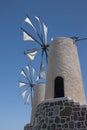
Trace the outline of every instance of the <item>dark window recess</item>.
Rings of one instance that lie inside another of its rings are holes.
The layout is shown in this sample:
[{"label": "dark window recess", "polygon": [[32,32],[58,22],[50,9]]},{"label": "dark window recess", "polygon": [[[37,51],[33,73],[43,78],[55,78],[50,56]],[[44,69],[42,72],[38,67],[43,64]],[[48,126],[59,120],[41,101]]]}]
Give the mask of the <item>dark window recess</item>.
[{"label": "dark window recess", "polygon": [[54,92],[54,98],[60,97],[64,97],[64,81],[62,77],[56,77],[55,81]]}]

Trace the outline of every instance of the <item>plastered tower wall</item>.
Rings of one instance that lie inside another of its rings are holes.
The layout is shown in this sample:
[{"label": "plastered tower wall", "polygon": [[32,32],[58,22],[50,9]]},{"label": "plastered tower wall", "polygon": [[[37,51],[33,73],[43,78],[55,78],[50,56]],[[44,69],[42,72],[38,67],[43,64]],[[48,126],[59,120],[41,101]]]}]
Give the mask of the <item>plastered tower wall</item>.
[{"label": "plastered tower wall", "polygon": [[45,97],[45,86],[47,86],[43,83],[39,84],[37,84],[34,89],[34,95],[32,104],[32,108],[31,121],[30,120],[31,124],[32,126],[33,124],[33,123],[35,115],[37,105],[43,101]]},{"label": "plastered tower wall", "polygon": [[55,78],[59,76],[63,78],[64,80],[64,96],[69,97],[75,100],[80,102],[85,103],[85,96],[83,86],[81,74],[79,60],[76,45],[72,39],[63,37],[59,37],[61,38],[54,39],[50,45],[49,49],[48,64],[47,77],[46,82],[46,86],[45,99],[52,98],[54,98],[54,92]]}]

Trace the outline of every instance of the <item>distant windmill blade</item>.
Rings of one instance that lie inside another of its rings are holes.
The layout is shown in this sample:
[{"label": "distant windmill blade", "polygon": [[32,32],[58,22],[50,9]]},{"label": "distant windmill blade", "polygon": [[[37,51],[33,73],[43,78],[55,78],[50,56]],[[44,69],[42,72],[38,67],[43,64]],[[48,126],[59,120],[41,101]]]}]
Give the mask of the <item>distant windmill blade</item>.
[{"label": "distant windmill blade", "polygon": [[37,16],[35,16],[35,17],[40,24],[40,18]]},{"label": "distant windmill blade", "polygon": [[26,104],[30,104],[30,93],[29,93],[26,100]]},{"label": "distant windmill blade", "polygon": [[32,69],[32,73],[33,79],[36,71],[33,67]]},{"label": "distant windmill blade", "polygon": [[45,40],[45,44],[47,44],[47,36],[48,30],[47,26],[43,23],[44,34]]},{"label": "distant windmill blade", "polygon": [[39,37],[42,43],[44,42],[42,32],[42,25],[39,17],[37,16],[35,16],[35,17],[39,24],[40,29],[40,33],[37,32],[37,34]]},{"label": "distant windmill blade", "polygon": [[39,49],[35,48],[35,49],[28,50],[23,53],[28,56],[28,57],[31,61],[34,60],[35,57]]},{"label": "distant windmill blade", "polygon": [[37,84],[39,80],[37,79],[38,80],[36,83],[36,80],[34,76],[36,76],[35,73],[36,72],[35,68],[30,65],[27,65],[25,69],[22,69],[22,74],[25,78],[26,82],[22,81],[19,81],[19,86],[22,90],[23,88],[23,92],[21,92],[21,96],[25,99],[25,104],[27,104],[31,103],[31,107],[32,105],[32,98],[34,90],[34,88]]},{"label": "distant windmill blade", "polygon": [[[21,29],[23,32],[23,34],[26,34],[25,40],[27,36],[27,40],[29,37],[30,41],[34,41],[38,44],[41,45],[41,43],[37,40],[30,34],[24,29],[21,27]],[[23,36],[23,38],[24,38],[24,37]]]},{"label": "distant windmill blade", "polygon": [[28,15],[27,14],[27,18],[26,16],[25,22],[29,24],[31,27],[32,25],[32,27],[36,33],[36,29]]},{"label": "distant windmill blade", "polygon": [[46,75],[44,69],[44,64],[42,64],[40,72],[40,77],[44,78],[45,79],[46,79]]},{"label": "distant windmill blade", "polygon": [[[27,16],[26,20],[25,18],[25,23],[26,21],[29,25],[30,24],[31,27],[32,25],[32,29],[33,28],[35,32],[38,36],[40,38],[41,42],[43,42],[43,38],[41,34],[40,36],[40,34],[35,27],[32,22],[28,15]],[[39,17],[36,16],[35,18],[37,19],[39,23],[40,29],[41,31],[41,23]]]},{"label": "distant windmill blade", "polygon": [[37,19],[37,20],[39,24],[40,30],[40,34],[42,34],[42,28],[40,18],[37,16],[34,17]]},{"label": "distant windmill blade", "polygon": [[30,68],[27,64],[26,68],[28,72],[29,75],[30,72]]},{"label": "distant windmill blade", "polygon": [[39,76],[37,76],[35,81],[38,82],[39,80]]},{"label": "distant windmill blade", "polygon": [[29,24],[31,27],[32,25],[32,27],[34,30],[36,34],[37,34],[41,41],[42,41],[42,37],[41,39],[40,35],[35,27],[32,22],[29,16],[27,14],[27,18],[26,16],[25,22]]},{"label": "distant windmill blade", "polygon": [[21,94],[21,95],[24,99],[27,92],[27,90],[28,89],[24,90]]},{"label": "distant windmill blade", "polygon": [[23,76],[26,78],[27,77],[25,72],[24,69],[22,69],[21,74]]},{"label": "distant windmill blade", "polygon": [[25,79],[29,80],[27,81],[30,82],[30,80],[27,75],[24,69],[22,67],[21,75],[25,77]]},{"label": "distant windmill blade", "polygon": [[29,84],[28,83],[20,81],[19,82],[19,86],[20,88],[25,86]]}]

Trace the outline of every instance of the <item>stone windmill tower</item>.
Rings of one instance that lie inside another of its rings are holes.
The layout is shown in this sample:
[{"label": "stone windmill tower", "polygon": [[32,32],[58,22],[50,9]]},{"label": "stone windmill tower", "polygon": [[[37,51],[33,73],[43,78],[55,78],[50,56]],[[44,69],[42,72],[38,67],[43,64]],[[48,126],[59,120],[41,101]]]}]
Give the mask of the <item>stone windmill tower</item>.
[{"label": "stone windmill tower", "polygon": [[[24,35],[24,39],[27,40],[31,40],[37,42],[38,46],[39,44],[42,51],[42,54],[41,66],[42,68],[43,54],[47,55],[46,56],[46,60],[48,57],[48,64],[46,78],[46,85],[44,84],[37,84],[36,88],[34,92],[33,103],[31,118],[31,123],[25,126],[24,130],[78,130],[76,129],[83,130],[87,130],[87,108],[85,96],[80,67],[79,61],[76,44],[75,45],[76,40],[71,38],[61,37],[54,39],[50,44],[50,46],[46,43],[47,39],[47,28],[45,24],[43,24],[45,38],[44,38],[38,33],[36,29],[31,22],[31,20],[27,16],[26,22],[30,24],[33,28],[35,32],[39,37],[40,41],[34,38],[22,28],[22,31],[27,35]],[[26,51],[25,53],[32,61],[39,49],[37,48],[38,49],[34,48],[36,49]],[[36,18],[40,25],[40,20],[38,16]],[[49,53],[46,52],[49,50]],[[43,75],[43,71],[42,70],[42,75]]]},{"label": "stone windmill tower", "polygon": [[44,101],[37,105],[36,109],[36,113],[34,119],[34,123],[33,128],[39,130],[76,130],[74,129],[82,130],[84,127],[84,130],[87,130],[87,108],[84,91],[81,74],[79,60],[76,46],[75,41],[74,39],[64,37],[60,37],[53,40],[50,44],[49,51],[48,62],[47,77],[46,82],[45,97]]},{"label": "stone windmill tower", "polygon": [[48,66],[47,75],[46,88],[45,99],[52,98],[65,97],[69,97],[75,100],[80,102],[85,103],[85,97],[84,90],[83,86],[81,73],[80,68],[79,60],[77,52],[76,43],[75,45],[75,40],[69,38],[61,37],[52,41],[52,44],[51,42],[49,51]]},{"label": "stone windmill tower", "polygon": [[[54,39],[51,43],[50,42],[48,61],[48,67],[47,72],[46,87],[44,91],[43,90],[43,89],[45,87],[41,87],[41,93],[43,91],[43,96],[43,98],[45,94],[45,99],[44,97],[43,100],[41,95],[38,101],[40,102],[39,103],[38,105],[36,101],[34,107],[35,105],[34,113],[32,114],[33,122],[32,126],[28,125],[26,125],[24,130],[73,130],[77,129],[82,130],[84,127],[84,130],[87,130],[87,106],[86,104],[84,91],[81,74],[79,60],[76,45],[74,40],[70,38],[62,37]],[[35,99],[37,99],[37,95],[36,93]],[[39,101],[44,100],[41,102]]]}]

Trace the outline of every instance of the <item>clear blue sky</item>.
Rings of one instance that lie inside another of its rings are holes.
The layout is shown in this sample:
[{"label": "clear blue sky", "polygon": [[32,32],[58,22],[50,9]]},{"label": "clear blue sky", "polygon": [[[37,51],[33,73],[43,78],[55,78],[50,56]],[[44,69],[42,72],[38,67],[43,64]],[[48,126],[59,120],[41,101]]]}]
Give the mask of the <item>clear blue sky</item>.
[{"label": "clear blue sky", "polygon": [[[0,0],[0,130],[23,130],[24,125],[29,122],[30,114],[30,107],[26,105],[24,105],[24,103],[20,95],[19,96],[20,91],[18,85],[18,79],[20,78],[20,74],[21,68],[25,66],[28,62],[27,58],[23,55],[24,50],[28,49],[28,43],[26,44],[22,39],[22,33],[20,29],[20,27],[22,24],[25,18],[27,13],[33,16],[35,15],[39,15],[44,22],[48,25],[49,31],[49,35],[53,36],[54,38],[56,37],[63,36],[70,37],[72,36],[87,37],[87,0],[35,0]],[[82,73],[84,86],[86,95],[86,99],[87,97],[87,45],[87,41],[81,41],[77,43],[78,51],[80,59]]]}]

